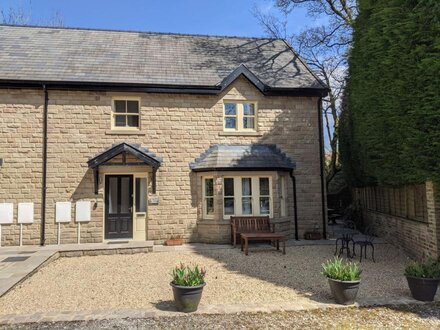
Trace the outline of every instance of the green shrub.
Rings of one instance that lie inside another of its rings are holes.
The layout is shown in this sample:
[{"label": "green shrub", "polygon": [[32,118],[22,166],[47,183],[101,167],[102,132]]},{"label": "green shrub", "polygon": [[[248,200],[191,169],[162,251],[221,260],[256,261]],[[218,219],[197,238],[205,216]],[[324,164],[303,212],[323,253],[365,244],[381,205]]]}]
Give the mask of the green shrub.
[{"label": "green shrub", "polygon": [[338,257],[335,257],[334,260],[330,260],[322,265],[323,269],[323,275],[331,279],[343,281],[360,281],[360,276],[362,271],[357,263],[347,262],[342,259]]},{"label": "green shrub", "polygon": [[175,267],[171,274],[172,278],[172,283],[176,285],[183,286],[197,286],[205,283],[204,278],[206,273],[205,269],[198,266],[199,265],[191,266],[187,266],[182,263],[180,265]]},{"label": "green shrub", "polygon": [[422,278],[440,278],[440,262],[431,258],[424,261],[415,261],[405,267],[405,276],[408,276]]}]

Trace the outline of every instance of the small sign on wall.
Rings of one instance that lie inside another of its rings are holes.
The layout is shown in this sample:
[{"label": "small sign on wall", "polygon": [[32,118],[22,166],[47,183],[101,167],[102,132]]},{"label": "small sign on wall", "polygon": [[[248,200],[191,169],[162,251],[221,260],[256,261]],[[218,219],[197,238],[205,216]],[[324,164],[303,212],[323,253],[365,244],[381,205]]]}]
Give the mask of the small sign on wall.
[{"label": "small sign on wall", "polygon": [[33,223],[34,217],[34,203],[18,203],[18,223],[21,224],[28,224]]},{"label": "small sign on wall", "polygon": [[57,202],[56,205],[56,222],[59,223],[66,223],[71,221],[71,202]]},{"label": "small sign on wall", "polygon": [[13,222],[13,203],[0,203],[0,225],[3,224],[12,224]]},{"label": "small sign on wall", "polygon": [[76,216],[75,218],[76,222],[86,222],[91,221],[91,202],[89,201],[79,201],[77,202],[76,203]]},{"label": "small sign on wall", "polygon": [[148,200],[148,204],[151,205],[158,205],[160,200],[158,196],[152,196],[154,197],[150,197]]}]

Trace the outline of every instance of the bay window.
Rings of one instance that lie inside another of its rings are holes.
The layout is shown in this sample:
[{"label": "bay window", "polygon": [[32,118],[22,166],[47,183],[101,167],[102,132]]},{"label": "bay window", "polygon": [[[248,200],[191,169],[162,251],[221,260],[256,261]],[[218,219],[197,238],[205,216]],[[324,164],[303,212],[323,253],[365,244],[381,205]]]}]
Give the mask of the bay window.
[{"label": "bay window", "polygon": [[223,179],[223,210],[224,218],[226,219],[233,215],[239,216],[264,215],[272,215],[272,200],[271,177],[260,176],[244,177],[235,176],[233,177],[227,177]]},{"label": "bay window", "polygon": [[204,216],[205,218],[209,218],[213,216],[214,212],[214,179],[212,178],[204,178],[203,181],[203,210]]}]

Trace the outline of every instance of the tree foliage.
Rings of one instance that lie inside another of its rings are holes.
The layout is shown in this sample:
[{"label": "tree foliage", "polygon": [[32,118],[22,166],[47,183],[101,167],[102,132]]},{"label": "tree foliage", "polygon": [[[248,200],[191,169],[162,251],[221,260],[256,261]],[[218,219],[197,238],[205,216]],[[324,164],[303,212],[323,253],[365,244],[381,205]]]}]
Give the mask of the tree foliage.
[{"label": "tree foliage", "polygon": [[48,18],[39,19],[33,16],[33,11],[32,0],[29,0],[26,4],[18,0],[13,6],[7,7],[2,7],[0,2],[0,24],[17,25],[39,25],[43,26],[64,27],[64,20],[61,14],[57,11],[53,12]]},{"label": "tree foliage", "polygon": [[353,185],[378,184],[387,184],[396,185],[423,182],[427,180],[440,180],[440,2],[436,0],[359,0],[359,14],[354,26],[353,45],[349,59],[349,73],[340,130],[340,149],[344,170]]},{"label": "tree foliage", "polygon": [[[324,134],[326,134],[329,144],[328,157],[326,157],[326,176],[327,188],[341,169],[338,155],[339,151],[339,139],[338,130],[341,104],[341,97],[344,91],[347,65],[346,60],[347,51],[351,42],[352,28],[357,12],[356,0],[273,0],[283,15],[264,14],[255,9],[255,15],[267,34],[272,37],[286,39],[317,75],[329,88],[328,96],[323,99]],[[312,23],[318,19],[321,23],[306,27],[298,34],[289,33],[287,27],[290,13],[301,7],[306,9]]]}]

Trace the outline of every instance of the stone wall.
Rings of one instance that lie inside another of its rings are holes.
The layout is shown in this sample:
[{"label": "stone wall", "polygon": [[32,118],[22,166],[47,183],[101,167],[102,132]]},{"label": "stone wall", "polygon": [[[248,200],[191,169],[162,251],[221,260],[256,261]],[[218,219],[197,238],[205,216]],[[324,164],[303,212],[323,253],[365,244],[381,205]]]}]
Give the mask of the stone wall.
[{"label": "stone wall", "polygon": [[[297,185],[299,226],[300,232],[322,226],[320,179],[317,97],[265,97],[244,78],[239,78],[220,96],[169,94],[136,94],[101,92],[49,91],[47,205],[46,244],[54,244],[57,240],[57,227],[54,221],[55,202],[67,201],[90,200],[92,204],[92,221],[81,225],[81,242],[101,242],[103,238],[103,178],[101,178],[98,196],[94,194],[93,172],[87,167],[87,160],[115,143],[123,141],[140,144],[163,158],[163,164],[157,174],[157,196],[160,201],[158,205],[150,205],[148,209],[148,239],[160,243],[173,236],[183,237],[187,241],[223,241],[227,235],[228,221],[220,219],[212,226],[206,226],[201,219],[199,196],[196,177],[189,171],[189,164],[211,145],[216,143],[235,144],[267,143],[276,145],[297,163]],[[35,203],[35,224],[25,226],[23,244],[39,244],[41,212],[42,132],[43,91],[2,89],[0,93],[0,158],[5,159],[0,171],[0,202],[14,202],[14,223],[16,223],[17,202],[31,201]],[[227,134],[223,132],[223,100],[247,100],[258,102],[258,134]],[[126,133],[111,131],[111,103],[114,96],[139,96],[141,100],[141,131]],[[292,234],[293,213],[292,188],[291,181],[287,179],[288,203],[288,216],[284,219],[275,219],[283,223],[283,230]],[[3,225],[2,245],[18,245],[18,225]],[[62,224],[61,243],[75,243],[77,239],[76,223]],[[217,229],[220,235],[214,235]]]},{"label": "stone wall", "polygon": [[[365,188],[356,189],[354,193],[355,199],[359,201],[363,212],[364,221],[369,225],[373,227],[377,235],[402,248],[410,256],[416,258],[432,257],[436,258],[440,257],[440,190],[438,184],[431,182],[426,182],[424,189],[415,194],[407,195],[406,204],[414,204],[424,203],[424,217],[400,216],[393,214],[375,211],[369,207],[368,198]],[[387,209],[393,209],[392,205]],[[385,202],[389,199],[385,197]]]}]

